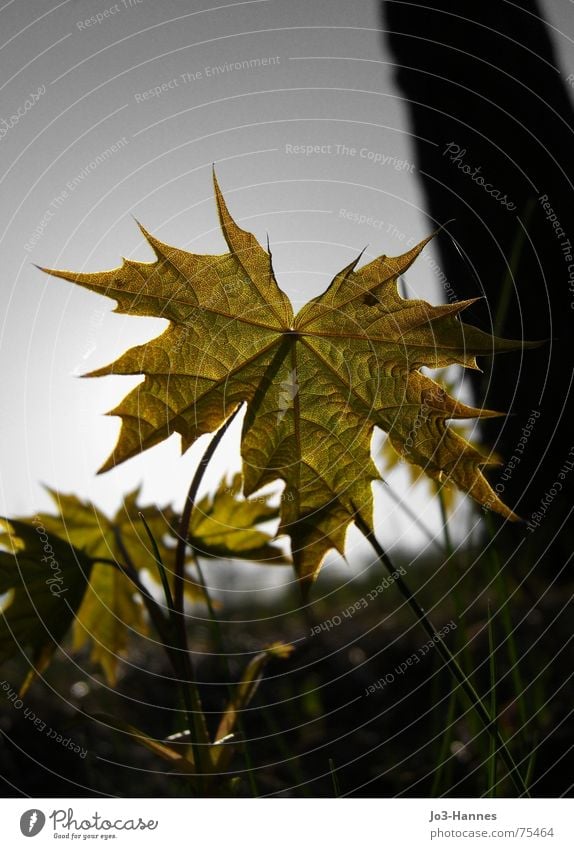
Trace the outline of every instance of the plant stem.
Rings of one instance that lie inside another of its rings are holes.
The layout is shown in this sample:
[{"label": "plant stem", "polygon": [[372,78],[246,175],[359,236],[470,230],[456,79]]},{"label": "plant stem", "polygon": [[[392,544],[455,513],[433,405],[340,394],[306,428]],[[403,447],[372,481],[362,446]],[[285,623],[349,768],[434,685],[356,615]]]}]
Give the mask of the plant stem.
[{"label": "plant stem", "polygon": [[499,336],[503,331],[510,303],[515,274],[516,274],[526,239],[526,230],[532,218],[532,215],[536,206],[536,202],[532,197],[526,204],[523,210],[524,227],[519,225],[516,232],[511,251],[510,261],[503,281],[495,315],[493,333]]},{"label": "plant stem", "polygon": [[[207,604],[216,645],[223,662],[224,672],[228,682],[227,686],[230,704],[233,700],[233,691],[231,685],[231,673],[228,655],[226,651],[221,626],[216,614],[199,561],[196,554],[195,564],[199,580],[199,586]],[[241,710],[237,710],[237,725],[241,739],[251,793],[254,798],[259,796],[259,794],[252,761],[241,715]]]},{"label": "plant stem", "polygon": [[509,606],[509,600],[510,594],[499,557],[494,544],[495,534],[491,517],[486,515],[486,525],[490,538],[490,544],[488,548],[490,569],[491,575],[496,584],[497,593],[501,600],[500,607],[500,612],[506,635],[507,647],[513,685],[516,696],[521,727],[524,738],[527,738],[529,722],[528,711],[524,696],[525,690],[519,662],[519,654],[515,635],[515,631]]},{"label": "plant stem", "polygon": [[[496,685],[496,666],[494,640],[494,625],[489,601],[488,606],[488,634],[489,656],[490,682],[491,691],[490,710],[490,714],[495,720],[497,712]],[[493,799],[496,795],[496,741],[491,737],[489,764],[488,791],[488,796]]]},{"label": "plant stem", "polygon": [[528,790],[513,758],[493,719],[473,685],[448,647],[436,630],[404,580],[396,570],[389,556],[380,544],[373,532],[357,510],[355,514],[355,523],[370,543],[381,561],[389,572],[396,574],[395,584],[429,637],[435,642],[437,650],[444,662],[459,685],[470,701],[488,734],[495,738],[501,757],[520,796],[530,796]]},{"label": "plant stem", "polygon": [[448,524],[448,513],[445,496],[444,486],[437,482],[436,486],[436,490],[439,502],[441,516],[441,520],[443,524],[443,530],[445,549],[448,558],[452,557],[454,550]]},{"label": "plant stem", "polygon": [[173,599],[165,567],[159,548],[151,530],[144,515],[140,510],[138,514],[143,524],[153,549],[154,555],[160,576],[168,610],[172,616],[175,612]]},{"label": "plant stem", "polygon": [[[199,740],[200,730],[198,726],[199,718],[197,708],[201,709],[201,703],[197,686],[191,675],[192,669],[185,664],[186,649],[180,643],[174,656],[174,670],[181,679],[181,689],[187,720],[187,727],[192,731],[191,744],[195,763],[199,774],[199,766],[202,762],[204,752],[200,750]],[[178,637],[178,621],[174,606],[173,599],[164,563],[159,548],[151,530],[146,521],[144,514],[140,510],[139,514],[151,543],[161,579],[171,624],[176,642]],[[201,789],[201,777],[198,776],[199,785]]]},{"label": "plant stem", "polygon": [[[188,684],[193,692],[193,678],[189,676],[188,671],[178,647],[172,646],[172,639],[177,637],[169,626],[170,622],[166,620],[159,605],[140,580],[137,570],[131,560],[116,528],[116,539],[119,548],[126,560],[126,565],[121,564],[117,561],[107,558],[98,558],[98,562],[109,564],[121,571],[134,585],[140,594],[153,624],[160,638],[169,661],[181,685],[182,696],[189,724],[193,731],[193,741],[198,740],[198,732],[196,725],[193,695],[190,699],[186,685]],[[198,785],[201,789],[202,779],[200,772],[203,761],[203,751],[192,742],[196,767],[198,771]]]},{"label": "plant stem", "polygon": [[433,783],[430,794],[431,798],[439,796],[439,794],[443,773],[446,773],[445,783],[449,781],[452,770],[453,754],[449,755],[450,747],[452,739],[452,729],[455,719],[455,714],[457,702],[457,692],[453,690],[450,696],[447,711],[447,715],[445,725],[445,732],[440,747],[438,757],[438,765],[434,776]]},{"label": "plant stem", "polygon": [[[164,644],[164,647],[169,655],[169,645],[168,636],[166,628],[167,623],[161,611],[160,606],[141,582],[135,568],[130,564],[124,565],[113,559],[99,557],[96,562],[110,565],[116,568],[128,578],[134,585],[139,592],[145,605],[149,615]],[[170,661],[174,659],[170,656]]]},{"label": "plant stem", "polygon": [[336,770],[333,759],[329,757],[329,764],[332,782],[334,795],[337,798],[341,796],[341,793],[339,784]]},{"label": "plant stem", "polygon": [[185,558],[190,522],[198,490],[209,462],[224,435],[240,409],[240,404],[218,431],[213,435],[202,457],[191,482],[178,530],[178,539],[175,557],[173,603],[177,641],[180,648],[185,677],[189,686],[192,703],[192,727],[194,739],[194,749],[198,754],[199,760],[196,764],[199,779],[201,782],[201,772],[210,771],[211,760],[210,749],[211,743],[208,732],[198,687],[195,681],[195,676],[188,645],[184,606]]},{"label": "plant stem", "polygon": [[240,404],[212,437],[192,479],[180,521],[178,532],[178,540],[175,561],[174,588],[174,605],[176,612],[183,616],[184,604],[184,583],[185,555],[192,512],[195,505],[198,490],[208,465],[221,440],[241,408]]}]

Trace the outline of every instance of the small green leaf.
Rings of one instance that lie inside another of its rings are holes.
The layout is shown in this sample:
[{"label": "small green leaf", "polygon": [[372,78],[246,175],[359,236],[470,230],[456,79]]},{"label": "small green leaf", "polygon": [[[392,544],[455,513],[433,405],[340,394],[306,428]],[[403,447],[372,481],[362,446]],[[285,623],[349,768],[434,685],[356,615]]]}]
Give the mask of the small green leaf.
[{"label": "small green leaf", "polygon": [[[93,504],[75,497],[47,489],[59,509],[59,515],[41,514],[40,518],[48,531],[65,538],[96,561],[100,559],[110,559],[123,565],[132,564],[138,572],[147,568],[153,580],[159,579],[153,550],[139,514],[143,513],[149,526],[153,531],[168,569],[173,571],[175,548],[166,544],[164,540],[175,520],[175,515],[171,508],[160,509],[154,506],[139,507],[137,503],[139,488],[128,494],[114,517],[110,519]],[[100,666],[110,684],[116,683],[119,658],[127,653],[130,634],[147,634],[147,622],[144,605],[132,582],[119,570],[107,563],[96,563],[93,568],[89,587],[81,605],[74,628],[74,648],[79,649],[87,644],[91,644],[91,659]]]},{"label": "small green leaf", "polygon": [[38,516],[34,523],[1,519],[4,533],[0,534],[0,543],[8,550],[0,551],[0,595],[6,595],[0,607],[0,663],[20,653],[27,658],[38,674],[47,666],[55,650],[72,624],[84,597],[94,562],[88,555],[46,529]]},{"label": "small green leaf", "polygon": [[223,479],[213,496],[207,496],[197,503],[192,514],[189,536],[190,543],[199,555],[215,558],[235,558],[248,559],[258,563],[283,565],[291,562],[280,549],[270,544],[273,536],[257,528],[259,524],[279,518],[279,508],[270,506],[267,497],[248,499],[241,497],[241,475],[237,473],[229,484]]}]

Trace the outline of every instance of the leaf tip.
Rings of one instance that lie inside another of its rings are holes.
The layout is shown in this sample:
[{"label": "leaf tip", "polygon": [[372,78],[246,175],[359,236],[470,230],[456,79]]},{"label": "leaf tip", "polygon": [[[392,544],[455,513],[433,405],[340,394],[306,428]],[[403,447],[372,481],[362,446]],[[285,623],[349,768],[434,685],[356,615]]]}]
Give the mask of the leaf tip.
[{"label": "leaf tip", "polygon": [[[103,474],[109,471],[114,468],[116,464],[114,457],[116,452],[112,452],[110,455],[102,465],[97,471],[96,474],[99,475]],[[110,415],[108,412],[106,415]]]}]

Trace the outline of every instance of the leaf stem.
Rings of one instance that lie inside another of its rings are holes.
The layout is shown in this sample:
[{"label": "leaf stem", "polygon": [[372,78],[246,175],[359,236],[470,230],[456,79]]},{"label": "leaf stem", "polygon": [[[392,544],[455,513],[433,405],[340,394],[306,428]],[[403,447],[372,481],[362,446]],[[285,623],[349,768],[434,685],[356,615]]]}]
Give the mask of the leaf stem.
[{"label": "leaf stem", "polygon": [[184,602],[184,581],[185,555],[192,512],[195,505],[198,490],[208,465],[221,440],[241,408],[241,403],[212,437],[203,455],[192,479],[178,528],[178,540],[175,559],[174,590],[174,606],[177,613],[183,616]]},{"label": "leaf stem", "polygon": [[341,797],[341,793],[338,779],[335,765],[333,759],[329,757],[329,765],[334,795],[336,797]]},{"label": "leaf stem", "polygon": [[[192,694],[189,699],[186,683],[193,685],[193,677],[190,669],[185,660],[190,660],[186,651],[182,656],[180,647],[172,645],[172,640],[177,638],[177,631],[174,635],[170,623],[165,617],[160,606],[140,580],[138,573],[124,545],[118,529],[114,528],[114,532],[118,546],[126,562],[125,566],[115,560],[107,558],[98,558],[98,562],[109,564],[118,569],[132,582],[141,595],[151,620],[161,640],[164,649],[175,674],[180,680],[184,704],[189,723],[194,731],[194,740],[198,740],[198,733],[196,729],[195,714],[197,710],[197,702],[193,697],[193,686],[190,687]],[[192,744],[198,772],[198,784],[201,788],[202,779],[201,772],[203,760],[203,749],[197,748]],[[205,742],[209,744],[208,737]]]},{"label": "leaf stem", "polygon": [[[187,718],[187,723],[192,732],[191,745],[195,763],[199,774],[199,766],[204,760],[199,741],[200,730],[198,724],[201,718],[197,713],[198,707],[201,712],[201,702],[196,683],[193,679],[191,665],[186,665],[185,658],[187,653],[184,647],[180,643],[174,656],[175,660],[174,667],[176,674],[186,680],[181,681],[181,690]],[[139,511],[139,516],[143,523],[153,549],[154,555],[161,579],[171,624],[176,641],[178,637],[178,621],[164,563],[157,543],[143,513]],[[202,739],[205,743],[205,734]]]},{"label": "leaf stem", "polygon": [[453,557],[454,549],[448,524],[449,520],[445,494],[444,485],[437,482],[436,485],[436,490],[438,497],[440,509],[441,519],[443,527],[444,547],[448,558]]},{"label": "leaf stem", "polygon": [[109,558],[98,557],[95,562],[112,565],[126,576],[134,585],[140,594],[150,617],[167,650],[169,646],[168,635],[166,628],[167,623],[159,605],[140,580],[137,571],[128,559],[125,565],[120,563],[116,560]]},{"label": "leaf stem", "polygon": [[[233,701],[233,689],[231,685],[231,670],[220,623],[217,617],[197,555],[195,555],[195,564],[199,580],[199,586],[207,604],[210,617],[210,623],[212,627],[218,652],[220,653],[223,663],[223,671],[227,678],[227,687],[230,705]],[[253,797],[258,797],[259,794],[247,738],[244,727],[240,708],[237,712],[237,722],[251,791]]]},{"label": "leaf stem", "polygon": [[534,198],[529,198],[523,210],[523,226],[520,220],[512,246],[510,260],[502,283],[500,295],[495,314],[493,333],[498,336],[503,333],[510,303],[514,280],[523,251],[526,239],[526,229],[530,223],[534,211],[536,207],[536,202]]},{"label": "leaf stem", "polygon": [[395,584],[429,637],[432,638],[441,657],[455,679],[471,703],[488,734],[495,739],[501,757],[520,796],[530,797],[528,789],[508,748],[498,729],[496,722],[491,716],[473,685],[458,662],[434,627],[416,598],[404,580],[395,569],[392,561],[387,553],[379,543],[375,535],[357,510],[355,516],[355,522],[366,538],[371,544],[377,555],[388,571],[396,575]]},{"label": "leaf stem", "polygon": [[184,676],[187,680],[192,703],[191,707],[192,711],[191,722],[194,740],[193,746],[198,755],[199,759],[196,765],[200,782],[201,774],[210,771],[211,761],[210,749],[211,745],[200,695],[195,679],[194,669],[189,651],[185,618],[184,603],[185,559],[190,522],[199,487],[208,464],[223,436],[231,424],[241,407],[239,404],[231,415],[212,437],[192,479],[178,528],[178,539],[175,557],[173,603],[176,638],[181,652]]},{"label": "leaf stem", "polygon": [[[490,709],[490,715],[496,720],[497,708],[496,679],[496,665],[494,639],[494,626],[490,602],[488,602],[488,635],[489,657],[490,683],[491,690]],[[489,798],[494,798],[496,795],[496,770],[497,766],[496,759],[496,741],[491,737],[489,763],[489,772],[487,793]]]}]

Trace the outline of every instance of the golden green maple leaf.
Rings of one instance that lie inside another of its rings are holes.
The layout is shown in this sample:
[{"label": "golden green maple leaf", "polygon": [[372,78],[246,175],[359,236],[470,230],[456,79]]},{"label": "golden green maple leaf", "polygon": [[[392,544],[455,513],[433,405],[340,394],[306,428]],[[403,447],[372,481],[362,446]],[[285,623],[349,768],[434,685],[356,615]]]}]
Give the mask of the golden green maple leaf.
[{"label": "golden green maple leaf", "polygon": [[[426,482],[430,494],[435,494],[439,491],[446,513],[450,513],[455,506],[457,490],[451,485],[446,477],[441,481],[433,480],[425,474],[425,469],[411,461],[407,463],[410,480],[413,485]],[[381,459],[383,463],[383,472],[387,472],[398,467],[405,458],[393,446],[390,439],[385,439],[379,453]],[[467,439],[467,433],[470,429],[469,422],[455,426],[451,430],[469,442],[478,452],[482,449],[476,439]],[[454,381],[441,378],[440,384],[444,390],[450,393],[455,391]],[[495,465],[501,462],[497,454],[490,452],[490,462]]]},{"label": "golden green maple leaf", "polygon": [[277,547],[271,544],[272,536],[258,527],[262,523],[277,519],[279,512],[278,508],[270,505],[266,496],[249,500],[241,498],[242,478],[240,474],[236,474],[229,483],[224,478],[213,495],[207,495],[196,504],[192,513],[188,537],[190,545],[196,554],[214,558],[235,558],[248,559],[256,563],[278,565],[290,562]]},{"label": "golden green maple leaf", "polygon": [[[396,279],[410,267],[429,239],[399,257],[382,256],[357,269],[358,259],[337,274],[325,292],[304,306],[297,315],[276,281],[270,252],[233,221],[214,176],[217,205],[228,252],[217,256],[193,254],[168,246],[141,229],[158,258],[150,263],[128,260],[115,270],[90,274],[42,269],[116,300],[118,312],[169,319],[169,327],[155,340],[128,350],[117,361],[88,375],[145,375],[144,380],[111,412],[123,420],[118,442],[102,472],[179,432],[184,452],[200,435],[216,430],[242,402],[246,404],[241,443],[245,495],[277,479],[284,481],[279,532],[290,535],[295,569],[302,582],[314,579],[328,550],[343,552],[346,532],[357,510],[371,526],[372,508],[371,482],[379,478],[369,450],[374,425],[384,430],[399,453],[437,479],[446,478],[475,499],[511,519],[514,514],[497,498],[480,469],[489,461],[447,426],[450,419],[498,415],[457,402],[420,369],[456,364],[476,369],[476,356],[517,349],[521,343],[501,339],[461,322],[458,316],[474,300],[435,306],[420,300],[401,298]],[[414,427],[424,409],[423,424]]]},{"label": "golden green maple leaf", "polygon": [[42,513],[39,517],[48,533],[67,540],[95,561],[87,589],[77,614],[73,629],[73,648],[78,649],[90,644],[92,661],[100,665],[109,683],[115,684],[119,659],[126,654],[131,633],[147,634],[147,620],[143,603],[131,580],[113,565],[96,561],[103,559],[134,567],[138,573],[146,568],[152,578],[159,580],[156,562],[144,525],[139,514],[143,514],[156,541],[167,569],[174,566],[175,547],[167,545],[164,540],[175,520],[175,512],[170,508],[159,509],[154,506],[139,507],[137,503],[139,488],[128,494],[113,518],[109,518],[92,503],[86,502],[73,495],[64,494],[48,489],[59,511],[59,515]]},{"label": "golden green maple leaf", "polygon": [[1,519],[0,545],[6,550],[0,551],[0,594],[3,598],[0,604],[0,664],[10,657],[20,655],[27,658],[27,650],[31,649],[29,660],[31,668],[21,692],[27,688],[36,674],[41,674],[48,664],[54,652],[72,623],[84,597],[93,566],[93,559],[67,542],[48,532],[38,516],[31,522]]},{"label": "golden green maple leaf", "polygon": [[[153,535],[169,580],[173,579],[179,518],[173,508],[138,504],[139,488],[126,495],[114,517],[109,518],[92,503],[46,488],[58,508],[58,514],[41,513],[32,519],[1,520],[6,529],[0,532],[0,541],[11,553],[0,551],[0,593],[9,593],[4,607],[11,630],[34,647],[37,666],[44,655],[47,663],[56,645],[55,640],[46,640],[41,618],[36,624],[28,608],[36,604],[51,627],[51,608],[58,609],[57,624],[65,627],[53,630],[59,641],[73,623],[73,646],[76,651],[89,643],[92,661],[100,665],[109,683],[116,683],[119,658],[126,653],[131,632],[147,634],[147,618],[140,596],[130,579],[108,561],[134,568],[138,575],[143,569],[159,584],[160,578],[156,561],[142,517]],[[222,480],[214,495],[203,498],[193,510],[189,538],[194,553],[208,557],[247,558],[260,562],[281,564],[288,562],[280,550],[271,544],[272,536],[256,526],[278,517],[278,509],[269,505],[267,497],[250,501],[240,498],[240,476],[236,475],[230,483]],[[49,581],[53,576],[48,558],[44,555],[47,564],[38,568],[33,559],[39,550],[37,529],[48,536],[48,545],[57,547],[64,572],[62,580],[68,588],[79,589],[64,600],[74,599],[74,606],[54,603]],[[189,575],[185,582],[185,594],[189,601],[205,603],[204,594]],[[8,637],[7,625],[0,620],[0,663],[14,648]],[[31,598],[19,588],[19,577],[24,579]],[[70,553],[84,565],[83,572]],[[28,627],[26,635],[17,628]]]}]

